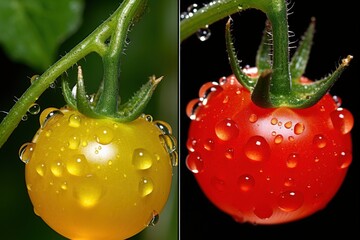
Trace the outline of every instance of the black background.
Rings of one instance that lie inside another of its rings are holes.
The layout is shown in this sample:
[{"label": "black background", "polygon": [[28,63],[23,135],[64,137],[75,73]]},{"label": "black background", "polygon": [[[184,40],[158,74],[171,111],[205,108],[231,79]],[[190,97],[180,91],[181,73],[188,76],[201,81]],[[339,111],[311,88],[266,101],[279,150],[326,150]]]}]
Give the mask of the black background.
[{"label": "black background", "polygon": [[[180,238],[188,240],[195,239],[207,239],[211,237],[217,239],[258,239],[262,237],[269,239],[289,239],[295,237],[317,237],[323,239],[336,235],[346,239],[356,239],[360,237],[359,186],[359,150],[358,146],[360,133],[359,98],[357,85],[360,54],[359,53],[359,38],[360,22],[357,16],[355,1],[344,0],[336,4],[329,4],[325,2],[317,2],[308,0],[296,1],[292,0],[289,4],[289,30],[294,32],[295,36],[289,40],[296,42],[291,46],[295,46],[308,25],[311,17],[316,17],[316,31],[312,50],[305,75],[312,79],[319,79],[333,71],[343,58],[350,54],[354,56],[349,68],[345,70],[341,77],[329,93],[342,98],[342,107],[349,109],[353,113],[355,120],[355,125],[352,131],[353,143],[353,161],[349,169],[347,177],[338,193],[325,209],[305,219],[293,223],[271,226],[266,226],[236,223],[233,219],[219,210],[206,199],[197,184],[192,174],[185,166],[187,129],[190,121],[185,113],[186,105],[191,99],[198,97],[198,91],[202,84],[211,81],[217,81],[220,77],[230,75],[231,73],[226,54],[224,35],[224,31],[226,19],[217,22],[209,27],[213,35],[205,42],[199,41],[195,35],[190,37],[181,43],[180,48],[180,130],[181,134],[180,165]],[[265,19],[265,15],[260,11],[251,9],[232,16],[234,20],[234,27],[233,34],[238,55],[242,61],[242,65],[254,65],[256,53],[261,37]],[[182,0],[180,4],[180,12],[184,12],[194,1]],[[196,1],[197,5],[202,6],[200,1]]]}]

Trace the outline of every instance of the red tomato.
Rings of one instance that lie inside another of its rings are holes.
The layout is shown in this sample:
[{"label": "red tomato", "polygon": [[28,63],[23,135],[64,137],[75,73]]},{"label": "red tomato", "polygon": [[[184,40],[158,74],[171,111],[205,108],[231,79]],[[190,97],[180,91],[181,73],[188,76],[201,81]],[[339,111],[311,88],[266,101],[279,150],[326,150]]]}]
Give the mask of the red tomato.
[{"label": "red tomato", "polygon": [[[187,145],[189,153],[186,160],[186,165],[194,174],[196,179],[206,196],[220,209],[233,217],[236,221],[260,224],[276,224],[289,222],[304,218],[324,208],[334,196],[342,184],[352,160],[352,144],[350,132],[354,123],[353,115],[347,110],[340,107],[339,99],[327,94],[314,106],[304,109],[293,109],[285,107],[275,108],[261,108],[252,103],[249,91],[242,86],[234,76],[221,78],[219,82],[205,83],[199,93],[200,98],[190,102],[187,108],[187,114],[192,119],[189,131]],[[246,70],[249,75],[256,75],[256,68]],[[309,84],[310,80],[302,77],[303,84]]]}]

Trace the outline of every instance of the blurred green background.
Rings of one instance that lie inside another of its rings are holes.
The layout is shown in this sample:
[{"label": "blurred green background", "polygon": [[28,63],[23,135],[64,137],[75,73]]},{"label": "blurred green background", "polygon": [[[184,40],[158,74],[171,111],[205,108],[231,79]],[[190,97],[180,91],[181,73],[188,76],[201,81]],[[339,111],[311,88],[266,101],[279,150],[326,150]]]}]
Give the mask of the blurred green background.
[{"label": "blurred green background", "polygon": [[[152,115],[154,120],[161,119],[171,124],[174,136],[178,138],[178,0],[149,0],[149,6],[146,13],[129,34],[128,40],[130,43],[122,57],[120,91],[123,99],[130,97],[151,75],[164,76],[163,80],[155,92],[145,112]],[[31,140],[34,134],[39,127],[38,115],[28,115],[27,120],[21,122],[5,144],[0,150],[0,187],[1,191],[0,206],[0,239],[12,239],[16,240],[31,239],[61,240],[66,238],[59,235],[46,225],[34,212],[26,190],[24,175],[24,163],[18,158],[18,150],[22,144]],[[42,72],[24,63],[11,59],[0,45],[0,62],[2,87],[0,89],[0,120],[4,117],[16,100],[29,86],[31,76]],[[94,0],[83,0],[84,7],[79,28],[61,44],[57,52],[57,60],[95,29],[100,24],[118,7],[121,1],[107,0],[98,1]],[[131,239],[146,239],[169,240],[178,239],[178,168],[175,167],[171,194],[164,210],[160,215],[159,222],[153,227],[148,228]],[[79,62],[83,68],[88,93],[95,91],[102,76],[102,67],[101,59],[94,54]],[[46,90],[38,100],[42,110],[51,106],[60,107],[65,104],[61,93],[60,82],[56,81],[54,86]],[[76,68],[68,70],[70,81],[75,81]],[[5,1],[16,2],[20,0],[0,0],[0,5]],[[7,34],[5,30],[0,28],[0,34]],[[29,41],[29,47],[33,44]]]}]

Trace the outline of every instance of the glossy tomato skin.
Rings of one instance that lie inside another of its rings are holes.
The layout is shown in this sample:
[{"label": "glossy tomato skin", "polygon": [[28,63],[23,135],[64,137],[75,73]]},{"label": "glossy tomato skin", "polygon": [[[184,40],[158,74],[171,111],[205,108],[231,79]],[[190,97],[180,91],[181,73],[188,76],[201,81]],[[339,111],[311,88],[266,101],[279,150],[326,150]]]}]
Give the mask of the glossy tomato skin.
[{"label": "glossy tomato skin", "polygon": [[170,126],[161,121],[152,121],[151,116],[142,116],[130,123],[118,123],[108,119],[91,119],[72,109],[59,109],[49,108],[43,112],[40,118],[41,127],[31,143],[26,144],[21,151],[22,157],[27,163],[25,168],[27,189],[36,214],[40,216],[49,226],[62,235],[70,239],[126,239],[136,234],[148,226],[155,223],[167,200],[170,190],[172,175],[171,155],[177,157],[172,151],[168,151],[167,147],[175,147],[165,140],[173,139]]},{"label": "glossy tomato skin", "polygon": [[[187,146],[189,153],[186,159],[186,166],[193,172],[198,183],[206,196],[220,209],[231,216],[238,222],[248,222],[256,224],[279,224],[298,220],[308,216],[322,209],[329,203],[340,187],[346,175],[349,166],[352,160],[352,144],[350,132],[354,122],[353,116],[348,110],[341,108],[331,95],[327,94],[315,105],[306,109],[292,109],[284,107],[268,109],[258,107],[251,100],[249,91],[242,87],[233,75],[215,82],[204,84],[199,93],[200,98],[190,102],[187,108],[188,116],[192,119],[188,135]],[[304,84],[310,80],[302,77]]]}]

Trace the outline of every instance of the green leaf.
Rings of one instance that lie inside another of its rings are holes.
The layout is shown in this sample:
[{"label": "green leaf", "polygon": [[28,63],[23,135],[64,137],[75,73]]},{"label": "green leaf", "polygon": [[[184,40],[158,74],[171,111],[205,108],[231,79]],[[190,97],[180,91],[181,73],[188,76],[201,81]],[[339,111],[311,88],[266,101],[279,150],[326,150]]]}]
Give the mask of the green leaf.
[{"label": "green leaf", "polygon": [[56,59],[59,45],[77,29],[81,23],[84,4],[83,0],[62,0],[58,1],[50,0],[0,0],[0,44],[4,49],[10,58],[18,62],[24,63],[37,70],[45,71]]}]

